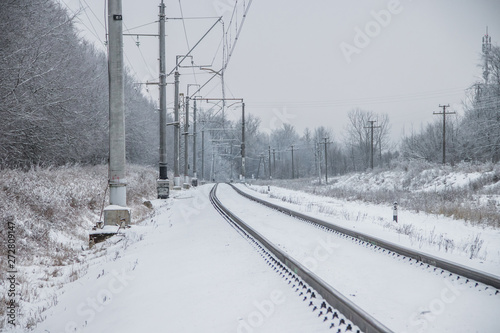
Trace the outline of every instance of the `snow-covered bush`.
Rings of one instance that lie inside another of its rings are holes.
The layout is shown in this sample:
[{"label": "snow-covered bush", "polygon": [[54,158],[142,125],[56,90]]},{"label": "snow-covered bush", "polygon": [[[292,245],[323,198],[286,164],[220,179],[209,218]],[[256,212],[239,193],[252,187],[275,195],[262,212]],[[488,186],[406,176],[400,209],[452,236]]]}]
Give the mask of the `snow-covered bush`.
[{"label": "snow-covered bush", "polygon": [[[81,255],[88,247],[88,233],[100,216],[103,205],[108,205],[106,193],[108,169],[106,165],[91,166],[69,165],[55,168],[33,168],[27,172],[18,170],[0,170],[0,236],[0,292],[0,303],[6,304],[6,284],[7,250],[6,224],[9,220],[15,224],[16,250],[16,261],[18,289],[18,310],[25,313],[17,318],[24,321],[19,323],[23,328],[30,328],[40,320],[39,315],[46,308],[58,301],[56,296],[48,296],[44,289],[53,288],[74,280],[85,273],[85,265],[81,265]],[[150,167],[129,165],[127,172],[127,204],[132,210],[132,224],[140,221],[146,217],[150,210],[142,202],[156,197],[156,181],[157,171]],[[5,324],[5,306],[0,306],[0,332]]]}]

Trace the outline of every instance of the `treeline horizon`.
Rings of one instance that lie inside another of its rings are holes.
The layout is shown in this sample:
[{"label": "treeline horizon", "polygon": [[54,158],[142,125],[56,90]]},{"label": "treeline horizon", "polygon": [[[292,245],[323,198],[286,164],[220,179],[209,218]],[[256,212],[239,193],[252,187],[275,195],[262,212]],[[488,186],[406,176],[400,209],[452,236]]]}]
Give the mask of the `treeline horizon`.
[{"label": "treeline horizon", "polygon": [[[79,37],[71,15],[54,0],[11,0],[4,2],[0,17],[0,113],[0,168],[30,169],[34,166],[57,166],[74,163],[85,164],[106,164],[108,159],[108,83],[106,54]],[[249,113],[246,118],[246,177],[298,178],[324,175],[326,166],[330,176],[371,169],[372,149],[370,122],[376,120],[373,136],[373,167],[389,167],[395,159],[418,160],[435,163],[442,163],[442,120],[438,119],[405,136],[396,145],[390,142],[390,120],[387,114],[377,114],[369,110],[354,108],[348,113],[349,123],[342,133],[336,133],[322,125],[299,134],[292,124],[285,123],[281,127],[265,131],[260,128],[260,119]],[[488,162],[497,163],[500,159],[500,48],[494,45],[488,55],[489,70],[488,83],[474,83],[464,94],[465,114],[461,116],[447,117],[446,134],[446,163],[454,164],[463,161]],[[229,121],[219,111],[199,109],[197,143],[197,168],[198,178],[222,180],[237,179],[241,173],[241,121]],[[125,73],[126,156],[129,163],[157,166],[158,162],[158,115],[155,103],[142,94],[131,74]],[[173,165],[173,129],[169,125],[167,150],[169,174]],[[206,138],[202,153],[201,130]],[[188,168],[191,176],[192,164],[191,150]],[[185,168],[181,157],[181,172]]]}]

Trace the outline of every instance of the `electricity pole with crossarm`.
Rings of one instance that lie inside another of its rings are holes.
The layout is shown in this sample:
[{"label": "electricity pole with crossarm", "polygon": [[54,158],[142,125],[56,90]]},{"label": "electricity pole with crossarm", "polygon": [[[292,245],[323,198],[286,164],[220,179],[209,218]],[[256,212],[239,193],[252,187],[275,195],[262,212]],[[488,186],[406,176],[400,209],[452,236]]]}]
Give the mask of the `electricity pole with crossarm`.
[{"label": "electricity pole with crossarm", "polygon": [[447,105],[440,105],[438,106],[443,108],[443,112],[435,112],[432,114],[437,115],[443,115],[443,126],[442,151],[442,161],[443,165],[446,164],[446,116],[447,115],[455,114],[455,112],[446,112],[446,108],[451,106],[449,104]]}]

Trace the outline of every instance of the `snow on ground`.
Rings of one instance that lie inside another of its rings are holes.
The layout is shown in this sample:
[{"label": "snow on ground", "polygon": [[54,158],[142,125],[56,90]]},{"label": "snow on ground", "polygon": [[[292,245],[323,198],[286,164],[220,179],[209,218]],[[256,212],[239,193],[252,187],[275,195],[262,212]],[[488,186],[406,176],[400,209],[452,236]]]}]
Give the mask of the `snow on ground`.
[{"label": "snow on ground", "polygon": [[220,185],[217,192],[218,197],[224,205],[262,235],[301,262],[344,295],[383,323],[395,332],[499,332],[500,322],[496,317],[500,304],[500,295],[487,286],[473,287],[473,283],[465,284],[464,280],[457,282],[453,279],[427,268],[409,264],[406,260],[381,253],[320,229],[237,195],[228,185]]},{"label": "snow on ground", "polygon": [[401,170],[390,170],[378,172],[354,173],[329,179],[334,183],[334,187],[344,187],[360,191],[393,190],[393,189],[408,190],[416,192],[436,192],[467,187],[476,182],[482,177],[492,176],[495,171],[483,172],[469,172],[460,168],[454,169],[449,169],[445,167],[421,170],[421,172],[409,172]]},{"label": "snow on ground", "polygon": [[186,191],[172,192],[172,198],[165,201],[154,200],[155,215],[125,231],[123,236],[116,236],[95,246],[102,248],[105,254],[99,258],[89,261],[88,274],[64,286],[58,292],[58,303],[42,314],[48,318],[36,327],[37,332],[55,333],[66,332],[243,332],[321,332],[327,328],[278,274],[271,270],[255,249],[228,224],[210,205],[208,195],[211,184]]},{"label": "snow on ground", "polygon": [[408,211],[400,206],[398,210],[398,223],[392,222],[392,206],[377,205],[360,201],[348,201],[322,196],[271,186],[269,193],[267,186],[252,185],[248,187],[238,184],[239,188],[251,194],[274,203],[312,215],[343,227],[352,229],[402,245],[406,246],[493,274],[500,276],[500,230],[485,226],[471,225],[465,222],[446,217]]},{"label": "snow on ground", "polygon": [[[27,295],[26,305],[18,316],[47,318],[33,330],[43,332],[164,331],[165,327],[174,332],[268,332],[319,331],[324,328],[316,319],[305,315],[295,297],[267,267],[258,254],[214,212],[207,198],[210,185],[186,191],[172,192],[172,198],[165,201],[154,200],[155,212],[152,217],[102,244],[81,253],[76,263],[69,266],[50,267],[41,261],[25,269],[26,273],[18,278],[27,280],[20,292]],[[486,271],[500,276],[500,230],[486,227],[472,226],[464,222],[443,217],[411,212],[400,207],[400,224],[392,223],[392,207],[370,204],[358,201],[345,201],[272,187],[269,195],[266,187],[254,186],[249,192],[298,210],[316,215],[336,224],[355,229]],[[239,253],[244,253],[248,263],[244,264],[237,260]],[[44,302],[29,302],[33,292]],[[380,177],[377,181],[387,187],[391,180]],[[273,312],[268,316],[265,307],[271,305]],[[498,183],[489,185],[495,194]],[[40,314],[40,307],[49,309]]]}]

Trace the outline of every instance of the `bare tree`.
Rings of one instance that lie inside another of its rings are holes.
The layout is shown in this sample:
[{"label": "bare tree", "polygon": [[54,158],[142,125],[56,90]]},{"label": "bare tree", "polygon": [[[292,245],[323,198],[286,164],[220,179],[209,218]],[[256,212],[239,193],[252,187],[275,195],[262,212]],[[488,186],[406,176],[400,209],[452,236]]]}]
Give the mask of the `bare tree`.
[{"label": "bare tree", "polygon": [[378,146],[377,149],[380,153],[377,155],[381,156],[383,151],[388,148],[388,137],[390,128],[388,116],[384,114],[379,116],[371,111],[367,111],[357,108],[349,112],[348,116],[349,120],[349,123],[345,130],[344,137],[345,146],[351,161],[351,165],[354,171],[364,170],[369,167],[369,163],[371,151],[371,135],[370,131],[367,127],[370,121],[376,121],[376,126],[378,127],[374,133],[374,147]]},{"label": "bare tree", "polygon": [[281,178],[291,178],[292,172],[292,167],[291,152],[290,150],[292,145],[296,145],[299,141],[299,136],[296,131],[294,127],[290,124],[284,123],[282,127],[277,129],[272,132],[271,137],[271,142],[273,147],[277,147],[276,154],[277,154],[276,159],[277,159],[276,166],[276,177]]}]

